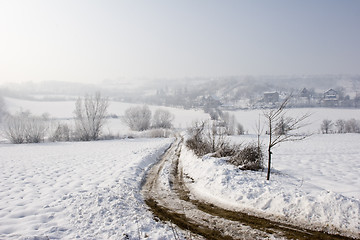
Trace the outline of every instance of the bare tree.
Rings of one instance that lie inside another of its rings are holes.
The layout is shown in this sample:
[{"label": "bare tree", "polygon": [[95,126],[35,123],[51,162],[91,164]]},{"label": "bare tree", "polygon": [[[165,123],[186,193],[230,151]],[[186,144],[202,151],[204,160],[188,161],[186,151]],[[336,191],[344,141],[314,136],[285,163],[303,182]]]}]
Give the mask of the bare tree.
[{"label": "bare tree", "polygon": [[48,128],[48,119],[47,119],[43,117],[31,116],[27,118],[26,117],[25,128],[25,138],[27,143],[38,143],[44,141],[45,134]]},{"label": "bare tree", "polygon": [[347,133],[360,133],[360,121],[355,119],[349,119],[351,120],[347,120],[345,125],[345,129]]},{"label": "bare tree", "polygon": [[7,139],[9,139],[12,143],[16,144],[20,144],[25,142],[25,123],[24,116],[18,114],[16,115],[8,115],[5,117],[4,126],[4,133]]},{"label": "bare tree", "polygon": [[[297,130],[304,126],[305,126],[304,122],[311,114],[304,114],[298,118],[294,118],[286,117],[286,113],[285,110],[292,96],[293,95],[288,95],[278,108],[269,110],[263,113],[267,121],[268,126],[268,130],[267,132],[269,136],[268,153],[268,163],[267,180],[271,179],[270,178],[270,172],[271,164],[272,148],[280,143],[288,141],[293,141],[302,140],[310,135],[302,135],[294,133]],[[281,120],[282,122],[285,118],[286,120],[287,131],[283,135],[278,133],[282,133],[279,128],[282,127]]]},{"label": "bare tree", "polygon": [[323,119],[321,126],[321,130],[323,134],[328,134],[330,131],[333,125],[332,121],[327,119],[325,119],[324,121]]},{"label": "bare tree", "polygon": [[157,109],[154,114],[153,117],[153,122],[152,126],[155,128],[163,128],[168,129],[172,127],[172,122],[175,116],[168,111],[169,110]]},{"label": "bare tree", "polygon": [[75,115],[75,133],[80,140],[84,141],[97,140],[101,133],[102,128],[106,120],[107,109],[109,105],[108,99],[102,98],[100,93],[98,91],[94,96],[86,95],[84,99],[80,98],[76,101],[76,105],[74,113]]},{"label": "bare tree", "polygon": [[342,119],[338,119],[335,124],[335,125],[337,129],[337,133],[345,133],[346,131],[345,132],[345,127],[346,121]]},{"label": "bare tree", "polygon": [[52,133],[51,131],[50,140],[54,142],[63,141],[70,141],[70,137],[71,131],[69,126],[65,123],[57,123],[55,130],[54,129]]},{"label": "bare tree", "polygon": [[129,126],[131,130],[136,131],[142,131],[146,130],[150,128],[151,118],[151,112],[148,106],[145,105],[141,107],[139,106],[135,107],[131,107],[126,110],[123,118],[123,122],[128,126]]},{"label": "bare tree", "polygon": [[225,130],[225,134],[230,135],[234,135],[236,130],[236,120],[234,115],[227,112],[222,114],[222,119],[224,123]]},{"label": "bare tree", "polygon": [[255,126],[255,130],[257,135],[257,150],[260,155],[261,149],[261,143],[260,138],[264,130],[264,125],[261,124],[261,120],[260,115],[259,113],[258,121]]}]

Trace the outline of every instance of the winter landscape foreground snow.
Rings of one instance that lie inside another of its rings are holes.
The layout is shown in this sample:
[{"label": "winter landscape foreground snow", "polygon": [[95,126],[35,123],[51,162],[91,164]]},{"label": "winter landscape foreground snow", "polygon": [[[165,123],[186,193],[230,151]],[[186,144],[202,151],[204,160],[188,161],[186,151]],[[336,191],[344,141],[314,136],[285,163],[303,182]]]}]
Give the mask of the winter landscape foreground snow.
[{"label": "winter landscape foreground snow", "polygon": [[[202,158],[195,156],[193,152],[184,147],[180,158],[185,175],[192,180],[187,185],[194,197],[230,210],[244,211],[257,216],[265,217],[272,220],[302,226],[309,229],[325,231],[331,233],[339,233],[351,237],[360,238],[360,178],[359,174],[360,164],[359,134],[348,134],[344,135],[315,135],[301,142],[286,142],[273,150],[273,172],[270,181],[266,181],[266,172],[242,171],[227,163],[225,158],[214,158],[209,155]],[[232,140],[244,143],[254,141],[257,137],[248,135],[236,138]]]},{"label": "winter landscape foreground snow", "polygon": [[172,239],[172,233],[168,226],[154,220],[151,214],[144,205],[139,190],[143,178],[146,171],[170,145],[171,139],[138,139],[130,140],[65,143],[34,144],[22,145],[0,144],[0,239],[129,239],[136,239],[148,237],[152,239]]},{"label": "winter landscape foreground snow", "polygon": [[[154,220],[140,193],[140,189],[145,173],[149,168],[169,146],[172,139],[131,139],[123,140],[71,143],[54,143],[19,145],[0,144],[0,239],[128,239],[173,239],[172,227]],[[184,147],[182,151],[181,160],[184,173],[194,180],[187,184],[193,195],[200,199],[215,203],[223,207],[238,210],[245,210],[253,214],[314,228],[337,232],[359,238],[360,226],[360,178],[358,174],[360,154],[358,146],[360,135],[356,134],[344,135],[316,135],[302,142],[284,144],[274,150],[274,172],[269,182],[265,180],[265,173],[259,172],[241,171],[226,163],[225,159],[218,159],[208,156],[201,159],[196,157]],[[251,136],[245,136],[237,141],[252,141]]]},{"label": "winter landscape foreground snow", "polygon": [[[156,221],[146,205],[140,193],[141,185],[146,172],[159,158],[171,143],[173,139],[128,139],[108,141],[52,143],[17,145],[0,143],[0,239],[146,239],[174,239],[172,226]],[[359,238],[360,226],[360,150],[359,146],[360,134],[314,134],[304,141],[283,143],[273,149],[272,173],[270,182],[265,180],[266,176],[264,172],[241,171],[226,163],[226,159],[219,159],[210,157],[198,158],[185,148],[182,149],[181,163],[184,171],[191,180],[188,184],[191,194],[198,198],[225,208],[245,211],[272,219],[329,231]],[[72,119],[73,102],[59,104],[55,106],[51,103],[7,100],[8,109],[15,113],[23,106],[36,114],[46,112],[58,119]],[[311,124],[304,129],[313,133],[317,133],[322,119],[359,118],[360,111],[345,109],[311,109],[312,115]],[[195,119],[207,119],[208,115],[200,111],[167,108],[175,115],[174,127],[187,128]],[[235,111],[237,119],[251,133],[261,111]],[[110,120],[104,129],[117,133],[117,129],[127,132],[119,119]],[[256,142],[256,135],[249,134],[230,138],[235,142]],[[113,103],[111,111],[121,116],[129,105],[124,103]],[[308,111],[307,109],[293,109],[294,113]],[[262,136],[262,143],[266,146],[267,136]]]}]

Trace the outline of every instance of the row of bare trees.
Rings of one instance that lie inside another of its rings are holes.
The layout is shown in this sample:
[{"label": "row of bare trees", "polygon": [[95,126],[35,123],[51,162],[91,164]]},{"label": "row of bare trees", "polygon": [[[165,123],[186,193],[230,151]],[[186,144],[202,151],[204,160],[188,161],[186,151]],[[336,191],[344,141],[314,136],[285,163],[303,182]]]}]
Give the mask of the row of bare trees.
[{"label": "row of bare trees", "polygon": [[5,126],[4,130],[5,134],[12,143],[20,144],[25,142],[30,143],[38,143],[43,141],[46,132],[48,128],[47,120],[48,120],[45,116],[41,117],[32,115],[28,112],[21,112],[14,115],[9,115],[5,117]]},{"label": "row of bare trees", "polygon": [[355,119],[351,119],[347,120],[339,119],[334,123],[332,120],[324,119],[321,124],[321,131],[323,134],[338,133],[360,133],[360,121]]},{"label": "row of bare trees", "polygon": [[[46,134],[49,130],[49,139],[52,141],[67,141],[71,140],[86,141],[98,140],[102,133],[103,127],[106,121],[109,102],[107,98],[103,98],[99,92],[93,95],[87,95],[83,98],[78,98],[75,104],[74,117],[74,128],[70,127],[68,124],[64,123],[51,124],[48,118],[44,117],[35,116],[27,112],[23,112],[13,115],[7,114],[3,126],[6,137],[13,143],[35,143],[43,141]],[[157,109],[153,115],[148,106],[136,107],[132,107],[126,110],[123,120],[132,130],[141,131],[151,128],[158,129],[171,129],[174,116],[169,111],[162,109]],[[158,133],[154,132],[152,134],[163,135],[163,133]]]},{"label": "row of bare trees", "polygon": [[163,109],[157,109],[152,117],[151,111],[148,106],[144,105],[145,106],[139,106],[131,107],[126,110],[122,120],[131,130],[136,131],[142,131],[147,130],[150,128],[157,128],[168,129],[172,128],[172,122],[175,116],[168,111]]},{"label": "row of bare trees", "polygon": [[74,114],[75,116],[75,127],[73,131],[66,123],[58,123],[55,127],[51,126],[50,120],[46,115],[40,116],[35,116],[28,112],[21,112],[13,115],[8,114],[4,117],[3,130],[6,137],[13,143],[38,143],[44,141],[47,131],[51,131],[48,138],[52,141],[69,141],[70,139],[84,141],[97,140],[101,134],[102,129],[107,117],[107,109],[109,104],[107,99],[101,97],[100,93],[96,93],[94,96],[90,95],[86,95],[84,98],[80,98],[76,101]]}]

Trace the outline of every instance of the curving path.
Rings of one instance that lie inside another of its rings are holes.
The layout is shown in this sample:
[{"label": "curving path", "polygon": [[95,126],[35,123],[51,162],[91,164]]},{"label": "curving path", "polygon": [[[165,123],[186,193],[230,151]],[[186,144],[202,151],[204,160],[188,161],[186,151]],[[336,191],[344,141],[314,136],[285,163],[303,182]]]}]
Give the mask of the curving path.
[{"label": "curving path", "polygon": [[[260,239],[273,238],[298,239],[351,239],[342,236],[307,230],[292,226],[249,215],[247,213],[230,211],[192,198],[186,186],[186,181],[191,181],[183,176],[182,170],[179,163],[179,158],[183,142],[182,138],[178,137],[172,145],[166,152],[161,159],[148,173],[142,188],[142,193],[146,203],[156,217],[163,221],[170,222],[175,224],[182,229],[189,231],[190,239],[200,235],[208,239]],[[174,231],[174,239],[178,238],[176,231]]]}]

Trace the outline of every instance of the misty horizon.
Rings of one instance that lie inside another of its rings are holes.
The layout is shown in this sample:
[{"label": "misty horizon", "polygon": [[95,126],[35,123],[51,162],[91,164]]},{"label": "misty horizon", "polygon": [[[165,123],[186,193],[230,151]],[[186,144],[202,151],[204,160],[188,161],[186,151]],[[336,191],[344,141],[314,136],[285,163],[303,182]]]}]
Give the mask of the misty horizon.
[{"label": "misty horizon", "polygon": [[189,1],[174,2],[160,1],[50,1],[18,1],[0,1],[0,35],[0,83],[58,81],[90,83],[100,83],[106,80],[114,81],[124,79],[178,79],[199,77],[206,78],[217,78],[226,76],[311,75],[333,74],[358,75],[358,57],[360,53],[359,11],[360,5],[359,1],[270,1],[201,1],[197,2]]}]

